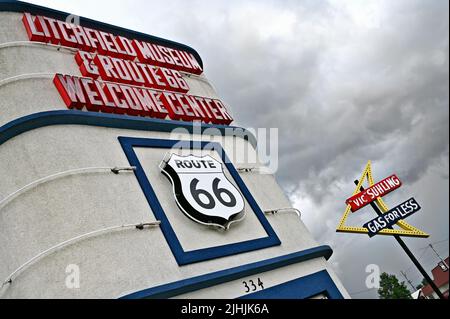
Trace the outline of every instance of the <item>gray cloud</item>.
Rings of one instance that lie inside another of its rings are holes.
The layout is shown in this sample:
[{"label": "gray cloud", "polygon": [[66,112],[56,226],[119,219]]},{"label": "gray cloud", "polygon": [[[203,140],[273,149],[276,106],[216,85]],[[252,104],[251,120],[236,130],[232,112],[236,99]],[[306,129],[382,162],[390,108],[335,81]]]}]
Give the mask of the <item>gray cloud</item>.
[{"label": "gray cloud", "polygon": [[[413,193],[426,209],[410,220],[434,235],[429,241],[448,238],[449,80],[449,4],[446,0],[424,1],[413,0],[379,1],[209,1],[108,1],[108,4],[90,1],[64,2],[43,0],[34,2],[189,44],[198,50],[205,62],[205,72],[223,98],[230,106],[240,125],[251,127],[278,127],[280,131],[280,168],[276,176],[295,205],[305,212],[305,221],[315,237],[322,242],[327,242],[335,248],[334,265],[350,291],[364,290],[365,264],[376,263],[395,274],[411,264],[394,245],[392,238],[367,239],[363,236],[336,234],[334,230],[344,208],[343,203],[353,190],[353,179],[358,178],[367,160],[371,158],[378,180],[396,171],[406,185],[389,197],[389,203],[396,203]],[[371,218],[367,210],[351,220],[357,225]],[[412,239],[407,242],[415,249],[426,245],[427,240]],[[367,292],[354,297],[375,297],[377,293]],[[448,255],[448,243],[440,248]],[[431,257],[425,261],[430,267],[433,263]]]}]

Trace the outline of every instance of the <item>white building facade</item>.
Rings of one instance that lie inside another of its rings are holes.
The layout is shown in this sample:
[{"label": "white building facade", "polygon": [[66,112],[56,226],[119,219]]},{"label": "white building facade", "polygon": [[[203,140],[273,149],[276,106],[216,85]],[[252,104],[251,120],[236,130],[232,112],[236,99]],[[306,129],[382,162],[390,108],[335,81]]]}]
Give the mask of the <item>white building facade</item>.
[{"label": "white building facade", "polygon": [[[40,33],[38,16],[63,21],[69,14],[18,1],[1,1],[0,7],[0,279],[2,283],[0,298],[311,298],[319,296],[330,298],[349,298],[348,294],[327,261],[332,254],[331,248],[315,241],[271,174],[261,174],[250,168],[256,165],[238,157],[243,149],[252,158],[257,158],[256,138],[244,129],[230,130],[227,111],[217,94],[203,73],[194,67],[195,62],[202,66],[201,58],[195,50],[181,44],[81,17],[81,26],[128,39],[157,44],[183,53],[184,61],[192,67],[174,66],[190,89],[176,93],[207,99],[210,113],[204,109],[197,110],[210,119],[194,126],[188,117],[197,112],[184,110],[186,118],[176,113],[181,107],[163,118],[150,109],[144,117],[144,107],[123,112],[106,112],[102,104],[99,111],[84,90],[86,102],[68,107],[62,92],[54,82],[57,74],[86,78],[75,58],[79,51],[92,49],[35,40],[31,41],[24,20],[27,12]],[[182,212],[174,194],[174,187],[159,167],[169,152],[182,144],[185,152],[199,157],[207,155],[222,164],[223,174],[242,196],[243,208],[238,219],[225,230],[197,222]],[[66,86],[68,98],[81,99]],[[161,95],[164,89],[154,89]]]}]

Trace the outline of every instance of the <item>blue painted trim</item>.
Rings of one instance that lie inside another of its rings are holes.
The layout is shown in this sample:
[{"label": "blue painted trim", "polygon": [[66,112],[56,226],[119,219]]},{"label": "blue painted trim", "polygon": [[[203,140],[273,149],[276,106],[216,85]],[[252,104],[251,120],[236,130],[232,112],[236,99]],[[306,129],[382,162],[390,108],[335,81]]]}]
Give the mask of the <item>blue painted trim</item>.
[{"label": "blue painted trim", "polygon": [[238,299],[307,299],[323,293],[328,299],[344,299],[343,295],[339,291],[329,274],[326,270],[322,270],[322,271],[296,279],[262,290],[242,296]]},{"label": "blue painted trim", "polygon": [[[135,174],[147,200],[156,218],[161,221],[160,227],[178,264],[184,265],[216,258],[228,256],[259,249],[270,247],[281,244],[281,242],[248,189],[219,143],[188,141],[170,140],[139,138],[119,137],[119,140],[131,166],[136,166]],[[134,147],[163,148],[169,149],[175,146],[185,149],[205,149],[217,151],[224,164],[257,217],[266,232],[268,236],[261,238],[236,243],[201,249],[185,252],[174,231],[146,175],[134,150]]]},{"label": "blue painted trim", "polygon": [[194,124],[189,122],[155,119],[132,116],[103,113],[89,112],[74,110],[59,110],[57,111],[51,111],[36,113],[19,118],[8,123],[0,127],[0,145],[12,138],[20,134],[37,128],[54,125],[70,125],[68,124],[83,125],[149,131],[170,132],[175,129],[180,128],[186,129],[190,133],[198,133],[203,132],[208,129],[215,129],[207,134],[224,134],[233,131],[234,135],[249,141],[255,148],[257,142],[253,134],[244,128],[220,125],[200,124],[196,124],[195,129],[199,131],[194,131]]},{"label": "blue painted trim", "polygon": [[150,288],[121,297],[121,299],[144,299],[142,298],[157,299],[168,298],[217,285],[242,278],[269,271],[286,266],[298,263],[317,258],[323,257],[328,260],[331,256],[333,251],[330,246],[324,245],[305,250],[265,260],[239,266],[232,268],[190,278]]},{"label": "blue painted trim", "polygon": [[[134,39],[151,42],[157,44],[189,52],[193,54],[203,69],[203,62],[198,52],[191,47],[180,43],[154,36],[131,30],[108,24],[83,17],[80,17],[80,24],[83,26],[102,31],[108,32],[126,37],[130,39]],[[20,12],[18,13],[28,12],[34,15],[42,15],[61,20],[65,20],[69,13],[64,12],[41,6],[20,1],[2,0],[0,3],[0,12],[4,11],[7,12]]]}]

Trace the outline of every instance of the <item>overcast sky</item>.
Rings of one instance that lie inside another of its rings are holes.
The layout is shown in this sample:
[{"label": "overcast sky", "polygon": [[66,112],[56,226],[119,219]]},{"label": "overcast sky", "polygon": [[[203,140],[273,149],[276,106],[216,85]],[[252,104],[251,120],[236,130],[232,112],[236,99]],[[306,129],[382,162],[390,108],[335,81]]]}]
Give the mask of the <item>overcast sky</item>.
[{"label": "overcast sky", "polygon": [[[430,239],[404,239],[426,267],[431,268],[438,261],[430,249],[421,249],[429,243],[437,242],[435,247],[442,256],[448,256],[449,204],[449,6],[448,0],[324,1],[317,0],[273,1],[150,1],[146,0],[70,1],[35,0],[31,2],[187,44],[196,49],[203,58],[206,76],[210,79],[225,102],[230,106],[238,124],[247,127],[278,127],[280,137],[280,166],[276,178],[288,194],[294,206],[303,211],[303,219],[317,241],[331,245],[335,251],[331,261],[346,287],[355,299],[377,297],[376,290],[365,291],[365,266],[372,263],[400,277],[400,270],[404,270],[416,286],[422,278],[393,238],[380,236],[370,239],[366,235],[336,234],[335,229],[345,208],[344,202],[354,189],[353,180],[359,177],[367,161],[371,160],[376,181],[396,172],[405,185],[387,197],[385,202],[392,207],[414,195],[423,209],[406,221],[431,234]],[[368,207],[348,220],[348,224],[359,225],[375,217]]]}]

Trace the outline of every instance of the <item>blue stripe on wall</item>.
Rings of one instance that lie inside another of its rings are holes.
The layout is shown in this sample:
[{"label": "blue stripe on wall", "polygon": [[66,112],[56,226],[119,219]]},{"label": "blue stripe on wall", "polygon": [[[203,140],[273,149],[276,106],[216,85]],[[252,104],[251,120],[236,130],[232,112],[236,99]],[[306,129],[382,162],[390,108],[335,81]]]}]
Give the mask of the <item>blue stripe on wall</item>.
[{"label": "blue stripe on wall", "polygon": [[337,288],[332,279],[326,270],[325,270],[299,278],[259,291],[240,297],[239,299],[306,299],[321,294],[325,295],[328,299],[343,299],[343,296]]},{"label": "blue stripe on wall", "polygon": [[151,298],[155,299],[168,298],[198,290],[234,280],[268,271],[293,264],[317,258],[323,257],[329,259],[332,254],[332,249],[328,246],[324,245],[293,253],[286,255],[273,258],[232,268],[215,272],[186,279],[150,288],[127,295],[122,297],[122,299],[134,299]]},{"label": "blue stripe on wall", "polygon": [[84,125],[115,128],[149,131],[171,132],[175,129],[184,129],[189,133],[202,133],[208,130],[208,135],[230,135],[240,137],[250,142],[254,148],[257,143],[255,136],[250,132],[244,128],[231,126],[203,124],[179,121],[155,119],[103,113],[89,112],[74,110],[59,110],[57,111],[50,111],[31,114],[12,121],[0,127],[0,145],[12,138],[25,132],[42,127],[54,125]]}]

